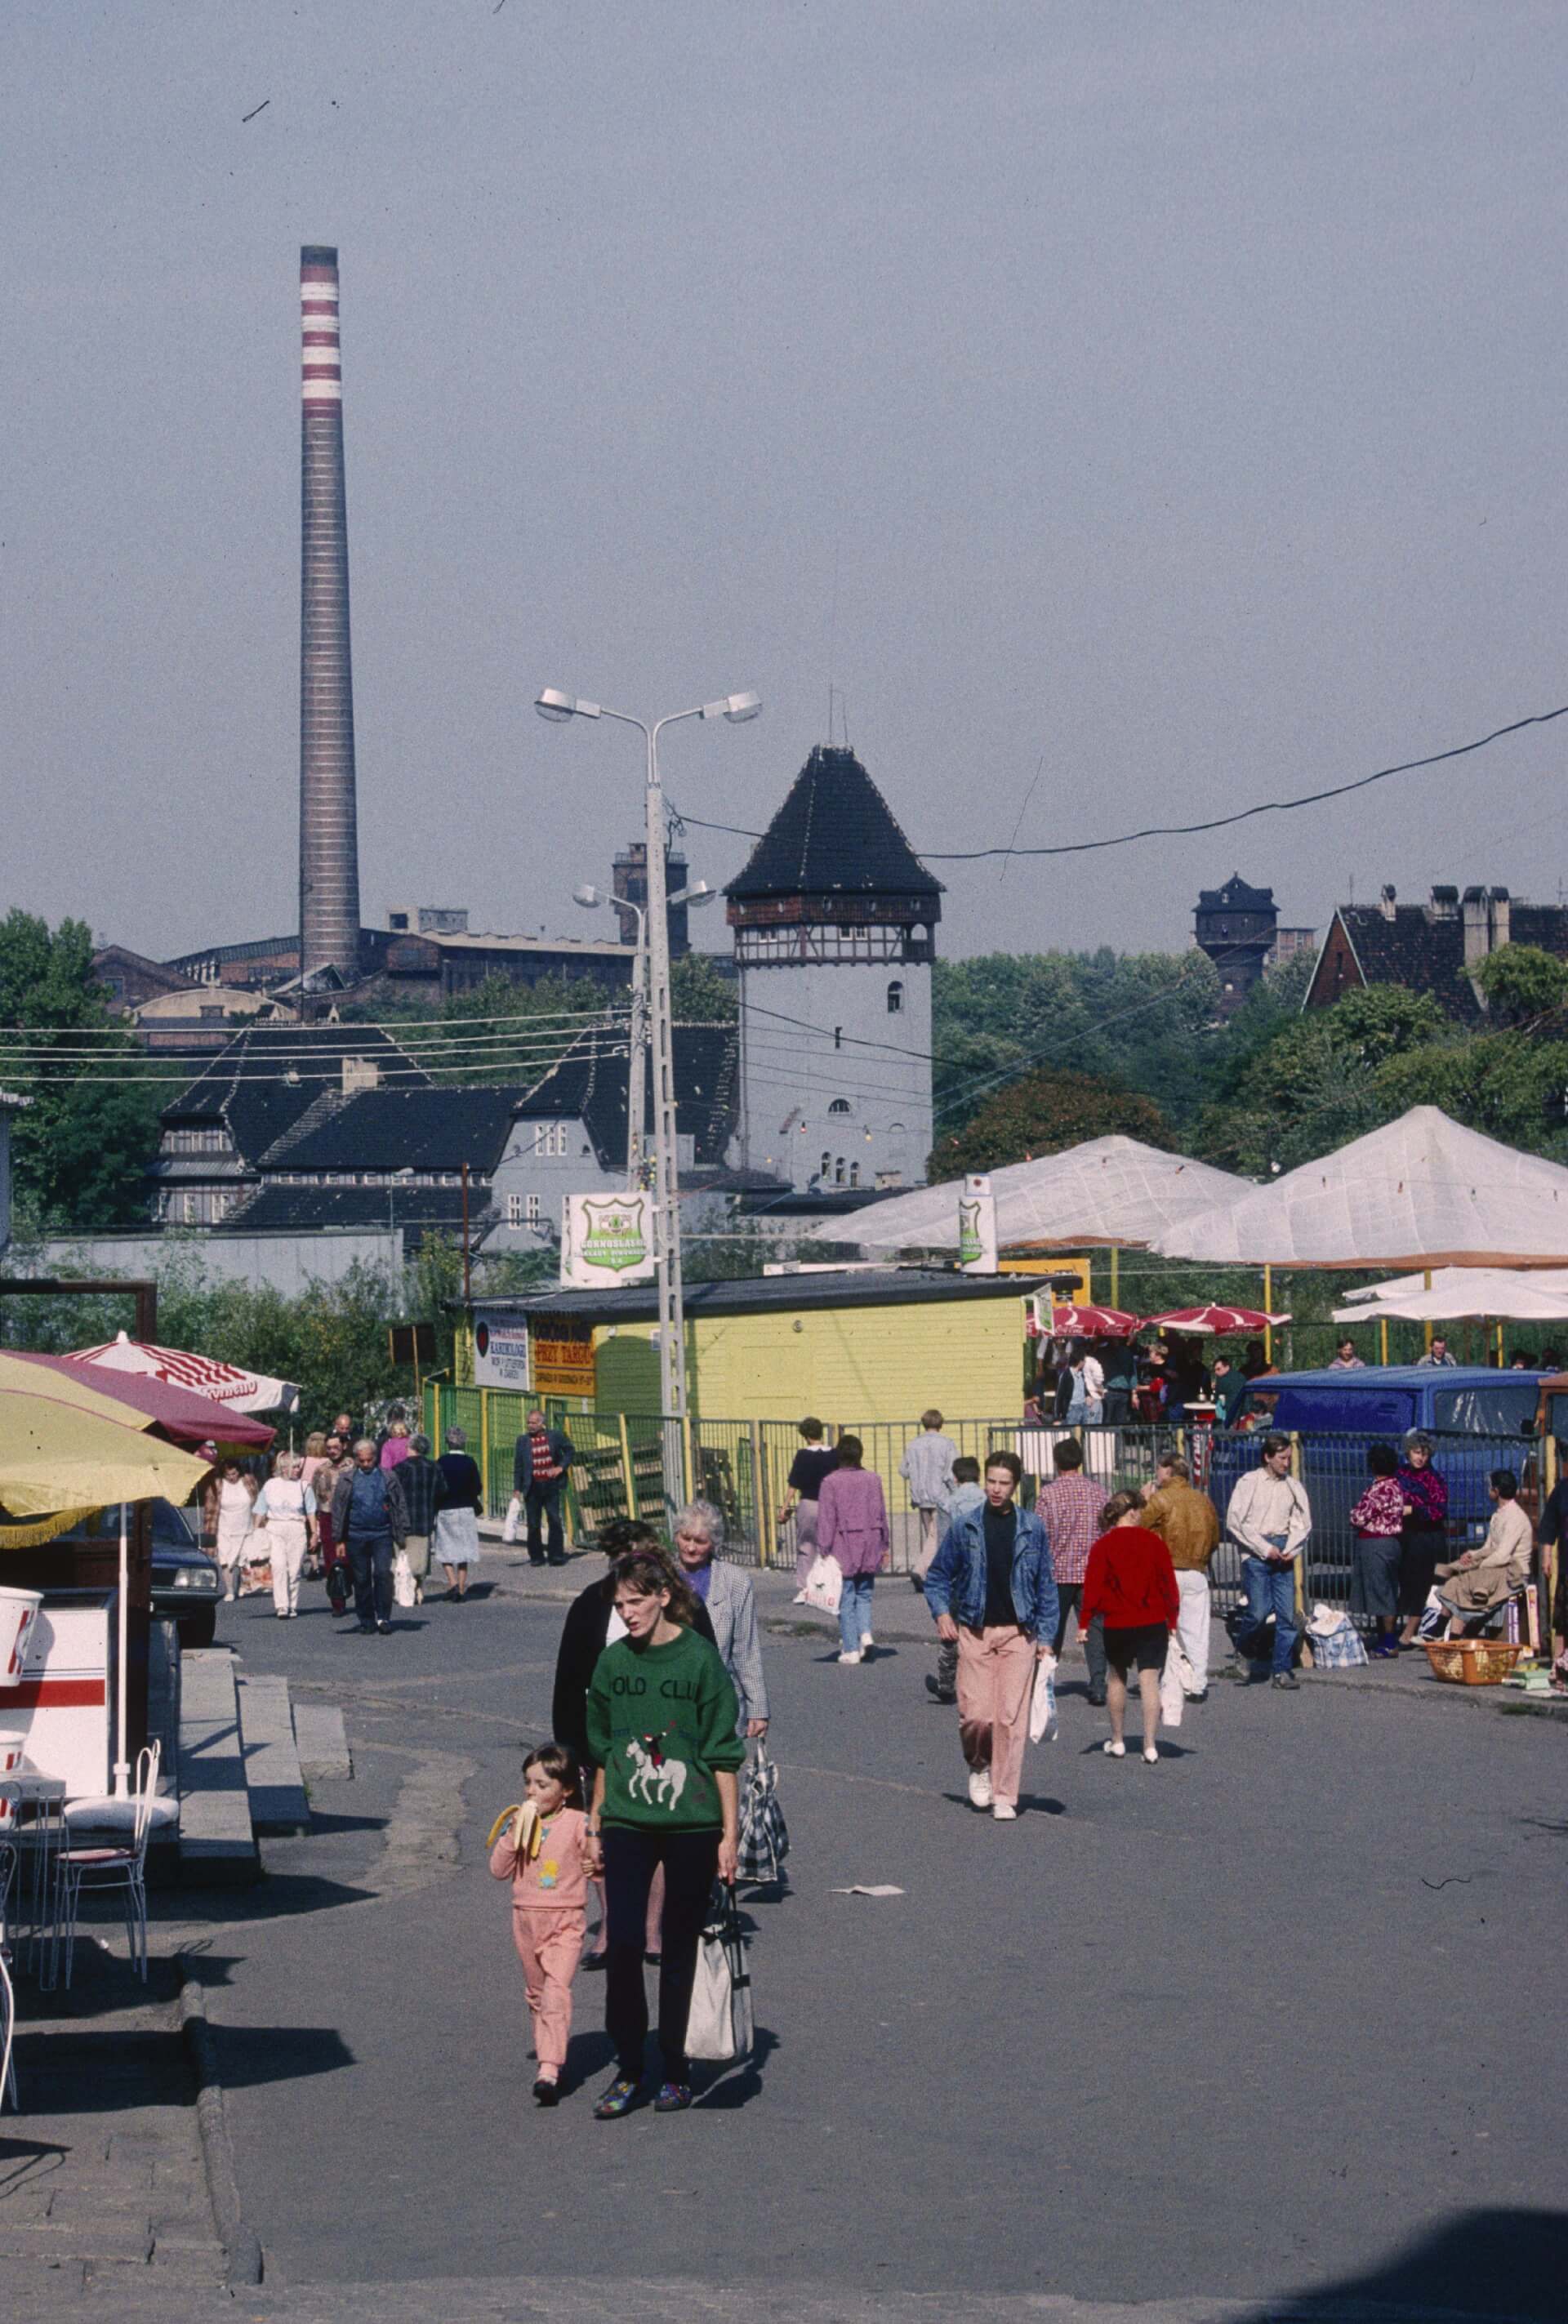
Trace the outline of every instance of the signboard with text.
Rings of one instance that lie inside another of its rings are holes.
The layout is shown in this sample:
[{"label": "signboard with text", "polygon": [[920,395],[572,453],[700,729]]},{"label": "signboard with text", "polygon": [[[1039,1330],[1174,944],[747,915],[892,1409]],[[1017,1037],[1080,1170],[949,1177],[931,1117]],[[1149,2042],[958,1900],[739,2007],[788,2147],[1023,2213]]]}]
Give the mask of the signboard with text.
[{"label": "signboard with text", "polygon": [[592,1325],[564,1317],[540,1316],[537,1321],[532,1343],[532,1394],[541,1397],[552,1396],[593,1398],[596,1388]]},{"label": "signboard with text", "polygon": [[529,1324],[523,1320],[496,1321],[483,1317],[476,1324],[475,1333],[475,1379],[476,1386],[532,1392]]},{"label": "signboard with text", "polygon": [[560,1251],[560,1282],[563,1288],[602,1288],[649,1280],[654,1273],[651,1196],[642,1191],[613,1195],[572,1194],[564,1200]]}]

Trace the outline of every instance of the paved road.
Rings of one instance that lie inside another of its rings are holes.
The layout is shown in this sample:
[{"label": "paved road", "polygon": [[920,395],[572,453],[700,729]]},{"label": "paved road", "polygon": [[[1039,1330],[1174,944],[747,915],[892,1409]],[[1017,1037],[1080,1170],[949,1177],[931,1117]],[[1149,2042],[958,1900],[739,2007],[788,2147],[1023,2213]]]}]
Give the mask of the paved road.
[{"label": "paved road", "polygon": [[[912,1600],[883,1585],[889,1648],[858,1671],[836,1667],[825,1633],[783,1618],[765,1641],[793,1849],[791,1895],[752,1908],[761,2062],[724,2080],[689,2116],[595,2124],[588,2105],[607,2065],[596,1980],[579,1978],[572,2067],[586,2086],[548,2116],[530,2103],[521,1983],[481,1842],[493,1812],[517,1794],[518,1745],[542,1735],[562,1600],[490,1559],[494,1596],[420,1609],[387,1641],[342,1634],[322,1610],[282,1627],[259,1600],[225,1615],[246,1661],[345,1703],[357,1780],[316,1786],[320,1833],[266,1847],[272,1876],[254,1906],[217,1905],[211,1968],[242,2191],[291,2312],[358,2314],[353,2284],[441,2282],[453,2316],[542,2293],[540,2251],[559,2269],[559,2312],[594,2293],[640,2315],[647,2284],[735,2286],[735,2314],[810,2297],[843,2315],[1047,2296],[1202,2314],[1282,2314],[1291,2295],[1345,2314],[1361,2301],[1554,2319],[1563,2312],[1560,1969],[1565,1849],[1561,1726],[1319,1680],[1294,1697],[1217,1685],[1154,1769],[1102,1757],[1101,1720],[1070,1692],[1059,1743],[1031,1754],[1021,1821],[1001,1827],[967,1808],[952,1716],[927,1702]],[[896,1883],[905,1894],[880,1902],[833,1893],[853,1883]]]}]

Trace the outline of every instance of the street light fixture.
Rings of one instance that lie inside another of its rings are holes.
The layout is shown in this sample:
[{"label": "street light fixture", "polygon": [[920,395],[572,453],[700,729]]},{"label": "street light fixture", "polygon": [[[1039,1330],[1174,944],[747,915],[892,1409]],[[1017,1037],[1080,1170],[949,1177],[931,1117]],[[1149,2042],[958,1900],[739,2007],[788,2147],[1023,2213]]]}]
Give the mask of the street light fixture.
[{"label": "street light fixture", "polygon": [[[664,812],[658,762],[658,739],[664,727],[693,717],[745,724],[761,714],[761,699],[755,692],[739,692],[650,723],[548,687],[535,699],[537,712],[554,724],[577,717],[604,718],[638,728],[646,742],[646,900],[639,954],[647,960],[651,1022],[654,1094],[655,1244],[659,1289],[661,1408],[666,1417],[685,1418],[687,1404],[683,1289],[678,1214],[678,1171],[666,881]],[[679,901],[706,902],[715,891],[705,881],[680,892]]]}]

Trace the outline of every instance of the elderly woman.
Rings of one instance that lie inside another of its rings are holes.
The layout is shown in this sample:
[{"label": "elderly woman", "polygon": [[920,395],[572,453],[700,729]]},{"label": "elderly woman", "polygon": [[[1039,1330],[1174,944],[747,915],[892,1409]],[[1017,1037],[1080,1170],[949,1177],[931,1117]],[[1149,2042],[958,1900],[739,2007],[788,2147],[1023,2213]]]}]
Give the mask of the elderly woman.
[{"label": "elderly woman", "polygon": [[408,1531],[402,1551],[415,1604],[421,1603],[430,1563],[430,1540],[441,1475],[438,1464],[430,1458],[430,1439],[420,1432],[410,1436],[409,1457],[400,1464],[398,1473],[407,1509]]},{"label": "elderly woman", "polygon": [[233,1601],[238,1597],[239,1572],[253,1524],[256,1489],[255,1480],[244,1471],[238,1460],[230,1456],[223,1462],[216,1499],[215,1548],[226,1600]]},{"label": "elderly woman", "polygon": [[1398,1644],[1407,1646],[1415,1646],[1418,1624],[1434,1585],[1437,1563],[1446,1542],[1448,1496],[1446,1482],[1432,1466],[1433,1445],[1429,1437],[1413,1429],[1405,1438],[1406,1458],[1397,1474],[1408,1508],[1401,1536],[1398,1611],[1405,1619]]},{"label": "elderly woman", "polygon": [[253,1512],[254,1526],[265,1528],[276,1618],[297,1618],[300,1582],[308,1547],[314,1542],[317,1530],[317,1500],[312,1488],[301,1480],[302,1462],[300,1456],[285,1450],[275,1456],[272,1474],[257,1497]]},{"label": "elderly woman", "polygon": [[430,1553],[442,1565],[447,1579],[447,1599],[459,1602],[466,1597],[470,1567],[479,1559],[478,1516],[483,1505],[483,1485],[478,1465],[467,1452],[466,1431],[455,1425],[446,1432],[446,1452],[436,1465],[437,1476],[433,1496],[434,1527]]},{"label": "elderly woman", "polygon": [[688,1503],[676,1517],[675,1545],[684,1581],[708,1611],[716,1646],[736,1692],[742,1730],[747,1739],[758,1739],[767,1733],[769,1712],[752,1580],[742,1569],[717,1560],[724,1541],[724,1519],[718,1508],[700,1499]]},{"label": "elderly woman", "polygon": [[1448,1637],[1477,1634],[1487,1618],[1501,1607],[1529,1580],[1535,1542],[1529,1517],[1517,1503],[1517,1481],[1512,1471],[1499,1467],[1490,1472],[1490,1489],[1494,1509],[1486,1537],[1479,1549],[1462,1554],[1456,1562],[1436,1565],[1435,1592],[1438,1604],[1450,1618]]},{"label": "elderly woman", "polygon": [[1376,1620],[1379,1637],[1372,1654],[1387,1660],[1397,1656],[1398,1593],[1402,1556],[1401,1539],[1410,1507],[1398,1480],[1399,1461],[1391,1444],[1374,1443],[1367,1452],[1370,1481],[1350,1512],[1350,1523],[1355,1536],[1351,1595],[1351,1611]]}]

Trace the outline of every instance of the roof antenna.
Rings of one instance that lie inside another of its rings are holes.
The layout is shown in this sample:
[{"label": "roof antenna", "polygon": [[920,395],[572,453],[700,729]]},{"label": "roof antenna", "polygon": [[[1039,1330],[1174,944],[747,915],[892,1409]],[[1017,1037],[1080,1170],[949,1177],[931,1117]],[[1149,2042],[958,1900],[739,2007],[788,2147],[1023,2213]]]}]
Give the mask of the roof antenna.
[{"label": "roof antenna", "polygon": [[835,539],[833,584],[827,650],[828,673],[828,747],[833,748],[834,733],[834,700],[835,687],[833,678],[836,651],[836,632],[839,602],[840,560],[840,544]]}]

